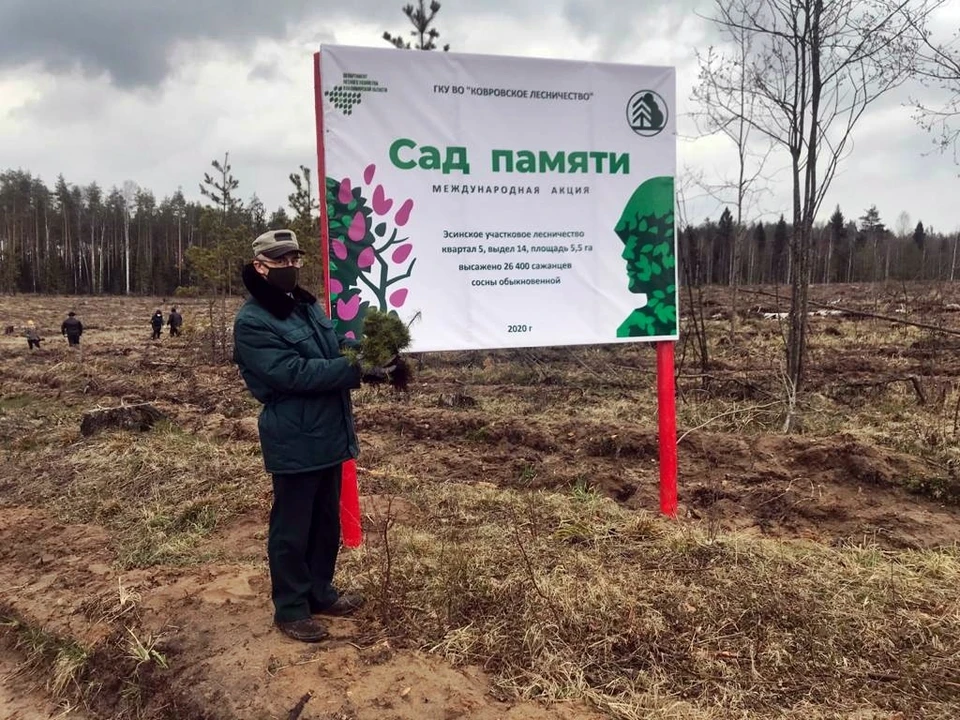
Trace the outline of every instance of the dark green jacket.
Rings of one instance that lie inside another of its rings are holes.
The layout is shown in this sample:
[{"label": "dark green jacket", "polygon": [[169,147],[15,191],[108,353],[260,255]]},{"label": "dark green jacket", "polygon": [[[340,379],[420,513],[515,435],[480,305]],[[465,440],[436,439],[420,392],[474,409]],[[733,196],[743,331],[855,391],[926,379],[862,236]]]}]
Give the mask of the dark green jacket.
[{"label": "dark green jacket", "polygon": [[341,347],[330,320],[310,293],[298,287],[291,297],[269,284],[250,264],[243,270],[243,280],[252,297],[238,310],[234,326],[234,358],[251,393],[263,406],[259,420],[259,431],[265,467],[270,474],[293,474],[313,471],[338,464],[357,456],[358,449],[349,390],[360,386],[360,372],[341,352]]}]

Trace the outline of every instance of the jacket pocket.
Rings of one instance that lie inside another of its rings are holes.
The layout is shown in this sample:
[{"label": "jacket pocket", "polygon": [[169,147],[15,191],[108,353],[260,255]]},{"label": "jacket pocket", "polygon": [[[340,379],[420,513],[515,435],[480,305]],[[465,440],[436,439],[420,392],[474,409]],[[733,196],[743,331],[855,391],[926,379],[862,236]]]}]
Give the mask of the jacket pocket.
[{"label": "jacket pocket", "polygon": [[314,328],[306,324],[287,331],[281,335],[282,339],[296,352],[302,357],[307,358],[321,358],[326,357],[323,351],[320,340]]},{"label": "jacket pocket", "polygon": [[315,335],[313,329],[308,325],[302,325],[282,334],[283,340],[289,344],[296,345],[310,338]]}]

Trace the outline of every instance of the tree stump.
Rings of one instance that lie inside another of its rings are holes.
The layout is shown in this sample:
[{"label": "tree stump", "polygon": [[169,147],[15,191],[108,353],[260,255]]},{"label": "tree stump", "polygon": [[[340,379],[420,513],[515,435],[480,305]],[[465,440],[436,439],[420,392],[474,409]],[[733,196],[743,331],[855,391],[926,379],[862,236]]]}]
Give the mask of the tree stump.
[{"label": "tree stump", "polygon": [[168,417],[149,402],[131,405],[123,405],[118,407],[92,410],[83,414],[80,430],[82,435],[88,436],[105,429],[122,429],[143,432],[150,429],[158,421]]}]

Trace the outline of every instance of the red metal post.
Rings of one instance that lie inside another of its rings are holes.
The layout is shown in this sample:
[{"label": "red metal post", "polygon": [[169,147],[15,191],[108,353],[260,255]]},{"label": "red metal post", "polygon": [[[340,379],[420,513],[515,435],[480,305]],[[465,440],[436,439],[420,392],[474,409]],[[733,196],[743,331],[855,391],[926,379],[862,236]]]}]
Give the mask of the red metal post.
[{"label": "red metal post", "polygon": [[[319,222],[323,279],[323,297],[328,315],[332,316],[331,310],[329,254],[329,230],[326,200],[326,182],[322,93],[320,53],[314,53],[314,82],[317,149],[317,180],[319,196]],[[343,464],[342,472],[340,513],[341,533],[344,545],[351,548],[359,546],[362,542],[362,527],[358,483],[355,460],[351,459]]]},{"label": "red metal post", "polygon": [[660,463],[660,508],[662,513],[675,518],[677,509],[677,480],[678,468],[677,449],[674,356],[675,342],[657,342],[657,365],[658,411]]},{"label": "red metal post", "polygon": [[328,214],[326,204],[326,185],[324,133],[320,53],[314,53],[314,83],[317,150],[317,181],[319,197],[319,223],[323,277],[323,296],[328,316],[331,312],[331,302],[329,290],[330,279],[329,262],[329,235]]}]

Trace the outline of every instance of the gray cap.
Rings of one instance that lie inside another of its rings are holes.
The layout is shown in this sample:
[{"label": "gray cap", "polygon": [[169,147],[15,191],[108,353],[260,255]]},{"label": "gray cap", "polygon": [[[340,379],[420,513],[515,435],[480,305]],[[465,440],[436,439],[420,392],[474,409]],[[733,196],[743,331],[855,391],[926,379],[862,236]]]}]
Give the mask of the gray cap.
[{"label": "gray cap", "polygon": [[276,259],[293,252],[303,255],[304,251],[299,246],[295,233],[290,230],[282,229],[265,232],[254,240],[252,247],[254,256],[262,255],[271,259]]}]

